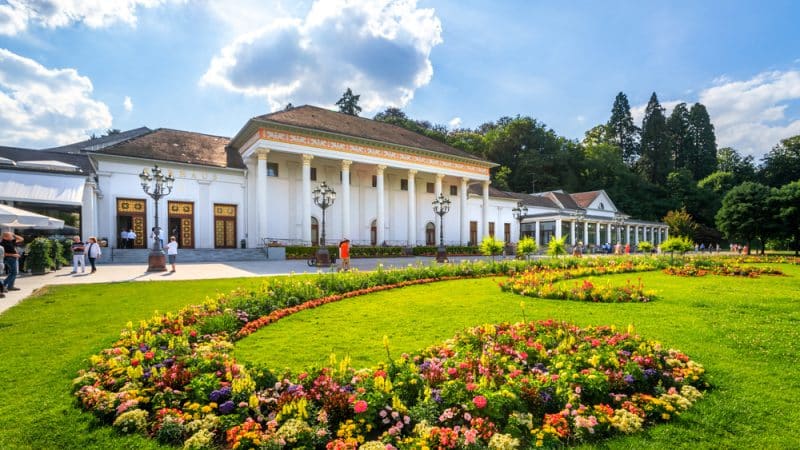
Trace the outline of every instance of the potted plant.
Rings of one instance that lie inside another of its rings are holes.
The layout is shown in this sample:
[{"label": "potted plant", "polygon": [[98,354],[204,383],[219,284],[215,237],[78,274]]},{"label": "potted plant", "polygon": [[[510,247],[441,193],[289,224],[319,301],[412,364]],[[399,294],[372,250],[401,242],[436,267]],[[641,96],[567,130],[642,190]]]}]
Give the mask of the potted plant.
[{"label": "potted plant", "polygon": [[51,241],[46,238],[36,238],[31,242],[26,260],[26,265],[28,269],[30,269],[32,274],[37,275],[42,275],[53,265],[51,254]]},{"label": "potted plant", "polygon": [[52,270],[59,270],[65,262],[63,259],[63,244],[57,240],[53,240],[51,243],[50,248],[51,264],[49,268]]}]

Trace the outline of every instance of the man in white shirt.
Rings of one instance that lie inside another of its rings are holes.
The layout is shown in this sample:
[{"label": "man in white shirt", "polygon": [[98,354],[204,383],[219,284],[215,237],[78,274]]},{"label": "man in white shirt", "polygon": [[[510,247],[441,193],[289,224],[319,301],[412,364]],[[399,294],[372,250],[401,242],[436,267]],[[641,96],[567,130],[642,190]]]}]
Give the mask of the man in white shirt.
[{"label": "man in white shirt", "polygon": [[137,235],[132,229],[128,229],[128,248],[133,248],[135,244],[135,240],[137,236]]},{"label": "man in white shirt", "polygon": [[126,249],[124,248],[129,248],[129,234],[127,230],[123,229],[120,233],[120,241],[118,247],[119,248]]}]

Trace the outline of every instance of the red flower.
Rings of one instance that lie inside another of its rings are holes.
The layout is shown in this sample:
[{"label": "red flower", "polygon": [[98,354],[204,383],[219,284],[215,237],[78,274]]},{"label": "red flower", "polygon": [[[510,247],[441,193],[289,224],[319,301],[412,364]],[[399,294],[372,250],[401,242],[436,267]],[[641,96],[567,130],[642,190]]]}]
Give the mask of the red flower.
[{"label": "red flower", "polygon": [[482,395],[477,395],[479,396],[474,397],[472,401],[475,406],[479,409],[482,409],[486,407],[488,402],[486,398]]},{"label": "red flower", "polygon": [[360,400],[354,403],[354,410],[357,414],[365,412],[368,408],[368,406],[367,402],[363,400]]}]

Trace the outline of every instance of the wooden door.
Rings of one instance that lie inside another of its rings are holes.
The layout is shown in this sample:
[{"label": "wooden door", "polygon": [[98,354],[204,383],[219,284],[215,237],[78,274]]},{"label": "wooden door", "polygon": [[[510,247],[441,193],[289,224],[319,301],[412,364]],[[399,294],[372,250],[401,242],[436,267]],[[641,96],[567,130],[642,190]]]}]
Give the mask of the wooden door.
[{"label": "wooden door", "polygon": [[116,203],[117,207],[117,223],[119,231],[126,226],[130,227],[136,234],[133,244],[133,248],[145,248],[149,235],[146,231],[146,201],[142,199],[118,198]]},{"label": "wooden door", "polygon": [[194,210],[192,202],[178,202],[168,201],[168,227],[167,231],[168,235],[167,239],[171,236],[175,236],[178,242],[180,248],[189,249],[194,247]]},{"label": "wooden door", "polygon": [[236,248],[236,239],[237,205],[214,204],[214,236],[215,248]]}]

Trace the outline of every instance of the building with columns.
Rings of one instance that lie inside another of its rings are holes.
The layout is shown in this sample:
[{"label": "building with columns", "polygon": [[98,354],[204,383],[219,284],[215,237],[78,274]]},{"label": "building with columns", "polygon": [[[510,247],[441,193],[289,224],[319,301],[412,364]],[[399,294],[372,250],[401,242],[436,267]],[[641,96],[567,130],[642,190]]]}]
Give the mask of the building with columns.
[{"label": "building with columns", "polygon": [[[658,244],[667,237],[667,226],[661,223],[636,220],[619,211],[604,191],[569,194],[559,191],[528,194],[499,191],[490,185],[489,170],[497,165],[401,127],[311,106],[302,106],[250,119],[232,139],[179,130],[142,128],[43,151],[0,147],[0,202],[50,205],[65,174],[54,169],[60,162],[78,167],[80,172],[70,174],[81,192],[70,197],[73,206],[80,210],[82,235],[106,238],[111,246],[118,246],[120,230],[130,228],[137,232],[136,247],[144,248],[156,214],[154,201],[143,193],[137,174],[155,164],[176,176],[174,191],[158,204],[159,225],[178,237],[181,248],[209,248],[262,247],[266,245],[318,245],[321,233],[322,211],[312,201],[312,190],[324,181],[336,191],[336,201],[326,212],[326,233],[329,243],[348,237],[355,245],[389,245],[412,246],[437,244],[441,225],[431,206],[440,193],[451,201],[451,209],[443,218],[445,244],[454,245],[476,244],[487,234],[507,242],[516,242],[521,235],[533,235],[542,246],[554,237],[568,236],[569,243],[582,242],[590,246],[619,242],[635,244],[644,239]],[[33,169],[17,162],[36,159],[52,161],[56,166],[40,164],[37,177],[19,177]],[[514,214],[524,206],[525,215]]]}]

